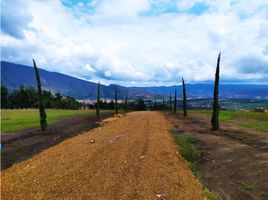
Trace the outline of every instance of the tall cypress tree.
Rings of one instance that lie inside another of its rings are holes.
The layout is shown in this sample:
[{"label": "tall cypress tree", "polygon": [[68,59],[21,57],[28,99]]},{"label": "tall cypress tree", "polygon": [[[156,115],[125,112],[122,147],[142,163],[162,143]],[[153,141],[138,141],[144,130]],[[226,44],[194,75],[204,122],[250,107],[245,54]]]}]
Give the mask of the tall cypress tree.
[{"label": "tall cypress tree", "polygon": [[184,79],[182,78],[183,92],[183,108],[184,116],[187,116],[187,102],[186,91]]},{"label": "tall cypress tree", "polygon": [[218,94],[219,81],[220,71],[220,63],[221,53],[219,53],[217,63],[216,71],[215,76],[214,90],[214,94],[213,111],[211,120],[212,130],[215,131],[219,130],[219,121],[218,117],[219,115],[219,111]]},{"label": "tall cypress tree", "polygon": [[41,87],[41,83],[39,73],[34,59],[33,58],[33,63],[36,77],[38,93],[38,99],[39,109],[40,123],[41,129],[42,131],[46,131],[47,129],[46,112],[45,112],[43,96]]},{"label": "tall cypress tree", "polygon": [[170,94],[169,105],[170,113],[172,113],[172,101],[171,92]]},{"label": "tall cypress tree", "polygon": [[173,113],[176,114],[177,110],[177,94],[176,89],[175,87],[175,91],[174,102],[174,106]]},{"label": "tall cypress tree", "polygon": [[100,82],[98,82],[97,97],[96,112],[96,116],[99,116],[100,114]]},{"label": "tall cypress tree", "polygon": [[163,111],[165,108],[165,97],[163,96],[162,105]]},{"label": "tall cypress tree", "polygon": [[115,114],[118,114],[118,109],[117,96],[117,89],[115,87]]},{"label": "tall cypress tree", "polygon": [[155,96],[154,107],[155,111],[157,108],[157,103],[156,98]]},{"label": "tall cypress tree", "polygon": [[128,112],[128,97],[126,92],[125,101],[125,112]]}]

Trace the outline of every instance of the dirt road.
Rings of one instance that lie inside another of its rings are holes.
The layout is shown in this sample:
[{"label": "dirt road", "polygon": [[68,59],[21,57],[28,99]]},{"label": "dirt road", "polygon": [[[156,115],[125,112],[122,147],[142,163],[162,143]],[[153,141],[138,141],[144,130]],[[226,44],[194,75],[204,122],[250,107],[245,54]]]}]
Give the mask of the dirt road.
[{"label": "dirt road", "polygon": [[201,180],[205,186],[219,194],[220,199],[225,200],[268,200],[268,134],[253,129],[240,127],[230,122],[220,122],[221,130],[217,132],[212,132],[210,129],[210,121],[209,116],[196,113],[190,113],[188,117],[184,118],[181,114],[175,115],[166,114],[167,117],[172,124],[177,126],[178,131],[184,134],[195,136],[199,138],[198,148],[202,153],[198,164],[198,168]]},{"label": "dirt road", "polygon": [[155,112],[135,112],[123,117],[107,123],[101,127],[67,140],[37,155],[6,170],[2,171],[2,199],[110,199],[172,199],[193,200],[205,199],[200,183],[195,179],[182,158],[176,154],[177,148],[171,137],[167,131],[170,125],[161,113]]}]

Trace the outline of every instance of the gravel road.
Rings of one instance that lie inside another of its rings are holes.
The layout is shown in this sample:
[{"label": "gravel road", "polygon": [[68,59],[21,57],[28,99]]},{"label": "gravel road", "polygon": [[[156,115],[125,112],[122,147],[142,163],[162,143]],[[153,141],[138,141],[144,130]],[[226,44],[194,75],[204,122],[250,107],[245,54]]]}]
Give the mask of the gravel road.
[{"label": "gravel road", "polygon": [[178,150],[168,131],[170,124],[160,112],[133,112],[122,117],[109,120],[100,127],[67,140],[38,154],[32,158],[11,167],[1,172],[2,178],[1,184],[2,194],[2,199],[103,199],[122,199],[126,200],[131,199],[151,200],[149,199],[193,200],[206,199],[203,194],[202,186],[195,178],[187,167],[185,160],[180,156],[176,154]]}]

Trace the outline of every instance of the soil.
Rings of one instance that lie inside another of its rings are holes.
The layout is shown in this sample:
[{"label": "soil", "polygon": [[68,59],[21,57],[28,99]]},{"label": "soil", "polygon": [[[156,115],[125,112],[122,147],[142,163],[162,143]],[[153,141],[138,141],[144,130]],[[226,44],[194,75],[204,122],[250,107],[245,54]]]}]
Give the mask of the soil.
[{"label": "soil", "polygon": [[1,133],[1,142],[2,146],[1,155],[1,170],[8,168],[14,164],[30,158],[48,148],[57,144],[66,139],[77,135],[81,133],[89,130],[94,128],[98,126],[102,120],[111,116],[111,114],[107,114],[100,117],[90,116],[89,115],[81,116],[69,117],[49,126],[47,132],[42,133],[39,128],[35,128],[27,129],[17,132],[13,133]]},{"label": "soil", "polygon": [[134,112],[130,113],[125,116],[109,120],[100,127],[64,141],[57,145],[52,147],[29,159],[2,171],[2,199],[105,199],[109,200],[116,199],[143,199],[149,200],[151,199],[192,200],[207,199],[204,196],[202,186],[187,167],[186,162],[181,156],[177,154],[177,147],[168,131],[170,124],[160,112]]},{"label": "soil", "polygon": [[188,117],[184,118],[181,114],[172,115],[166,112],[166,117],[173,125],[177,125],[177,129],[184,134],[198,137],[199,139],[197,146],[201,153],[197,166],[200,180],[205,186],[219,194],[219,198],[225,200],[268,200],[268,132],[261,132],[254,129],[240,127],[231,122],[220,122],[221,130],[216,132],[210,131],[210,121],[209,116],[196,113],[190,113]]}]

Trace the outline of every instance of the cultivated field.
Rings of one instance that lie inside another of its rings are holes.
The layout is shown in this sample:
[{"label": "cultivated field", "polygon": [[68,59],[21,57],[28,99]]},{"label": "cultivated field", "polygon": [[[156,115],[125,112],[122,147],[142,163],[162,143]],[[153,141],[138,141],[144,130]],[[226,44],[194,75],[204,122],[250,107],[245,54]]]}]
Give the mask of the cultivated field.
[{"label": "cultivated field", "polygon": [[[27,128],[31,128],[40,126],[39,117],[39,113],[37,109],[16,109],[14,110],[1,110],[1,132],[7,133],[8,132],[14,132],[22,130]],[[95,110],[57,110],[47,109],[46,111],[47,117],[47,121],[49,125],[59,121],[64,118],[73,116],[90,115],[92,116],[95,115]],[[102,113],[110,113],[114,111],[105,110],[100,112]]]}]

